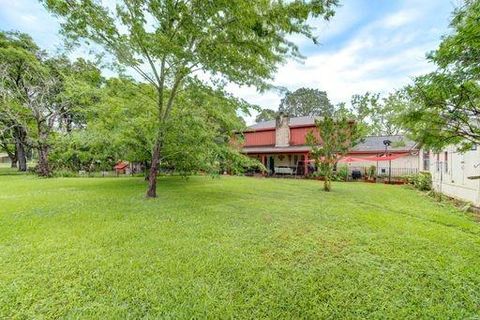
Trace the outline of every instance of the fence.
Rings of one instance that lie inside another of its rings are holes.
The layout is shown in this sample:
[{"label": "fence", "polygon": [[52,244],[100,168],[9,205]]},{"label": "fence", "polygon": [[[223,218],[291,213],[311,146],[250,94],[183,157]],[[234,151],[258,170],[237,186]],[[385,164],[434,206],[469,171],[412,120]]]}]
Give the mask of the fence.
[{"label": "fence", "polygon": [[[378,177],[388,177],[390,171],[391,177],[401,177],[418,173],[418,168],[396,168],[394,167],[389,169],[388,165],[387,167],[381,167],[375,168],[376,173],[374,174]],[[368,176],[370,171],[370,167],[366,166],[349,166],[348,169],[350,177],[353,171],[359,171],[362,177],[366,175]]]}]

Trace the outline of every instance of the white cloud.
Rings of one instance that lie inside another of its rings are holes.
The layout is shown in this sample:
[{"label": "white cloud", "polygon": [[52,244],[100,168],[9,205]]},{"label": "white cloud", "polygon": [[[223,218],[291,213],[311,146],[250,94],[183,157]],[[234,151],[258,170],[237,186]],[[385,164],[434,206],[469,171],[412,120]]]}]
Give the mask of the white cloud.
[{"label": "white cloud", "polygon": [[[436,1],[432,0],[430,7],[424,2],[418,2],[418,9],[416,13],[415,3],[406,3],[405,8],[399,8],[398,11],[371,21],[348,35],[344,34],[345,30],[350,30],[355,21],[339,21],[340,26],[335,26],[334,20],[330,29],[337,30],[337,36],[348,38],[345,42],[338,46],[330,45],[320,46],[316,52],[308,56],[304,63],[290,62],[280,67],[274,81],[275,85],[287,87],[291,91],[303,86],[326,90],[330,98],[334,103],[349,102],[352,95],[369,91],[387,93],[401,87],[410,82],[412,77],[432,70],[433,66],[426,61],[425,53],[436,48],[440,40],[440,35],[447,31],[448,20],[451,7],[439,12]],[[277,109],[282,96],[275,93],[270,93],[266,95],[258,95],[253,88],[232,88],[232,92],[250,102],[269,108]],[[432,16],[430,10],[437,10],[437,16]],[[254,117],[249,117],[246,122],[252,124]],[[417,19],[426,15],[431,19]],[[351,14],[345,14],[346,19]]]},{"label": "white cloud", "polygon": [[24,14],[26,15],[21,15],[20,18],[22,21],[22,22],[27,23],[36,23],[37,21],[37,17],[33,16],[35,15],[29,14]]},{"label": "white cloud", "polygon": [[409,9],[407,10],[403,10],[385,17],[381,22],[381,24],[388,28],[397,28],[405,25],[409,23],[414,21],[418,16],[419,12],[414,10]]}]

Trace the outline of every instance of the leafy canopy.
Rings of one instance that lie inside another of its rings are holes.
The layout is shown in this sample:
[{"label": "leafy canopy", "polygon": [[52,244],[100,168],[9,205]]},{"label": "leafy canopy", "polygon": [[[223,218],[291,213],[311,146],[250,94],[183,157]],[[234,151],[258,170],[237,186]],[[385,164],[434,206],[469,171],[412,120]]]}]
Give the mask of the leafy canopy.
[{"label": "leafy canopy", "polygon": [[467,0],[464,5],[456,9],[450,25],[452,32],[443,39],[438,49],[429,55],[429,59],[438,66],[436,71],[416,78],[413,85],[406,88],[411,101],[406,111],[402,113],[401,118],[402,123],[410,132],[416,140],[433,149],[440,149],[450,144],[458,144],[461,149],[469,149],[474,144],[480,144],[480,37],[480,0]]},{"label": "leafy canopy", "polygon": [[288,92],[281,101],[279,111],[284,113],[292,117],[309,116],[332,116],[336,110],[333,105],[329,100],[325,91],[321,91],[317,89],[305,88],[300,88],[293,92]]},{"label": "leafy canopy", "polygon": [[255,122],[261,122],[270,120],[274,120],[276,117],[277,113],[275,110],[269,109],[262,109],[255,119]]},{"label": "leafy canopy", "polygon": [[314,40],[312,29],[306,22],[309,17],[323,16],[329,18],[333,13],[332,8],[337,1],[251,1],[247,0],[231,1],[209,1],[208,5],[203,1],[141,0],[127,0],[117,1],[115,7],[103,5],[99,2],[90,0],[41,0],[47,8],[62,18],[61,22],[63,33],[70,39],[74,41],[86,40],[95,42],[115,57],[118,64],[136,69],[147,80],[159,88],[164,80],[172,87],[176,78],[185,76],[197,68],[214,75],[220,75],[229,81],[265,88],[266,84],[265,80],[271,78],[276,70],[277,65],[290,56],[300,56],[297,46],[285,37],[289,34],[299,33]]},{"label": "leafy canopy", "polygon": [[37,172],[44,176],[51,176],[49,160],[49,155],[55,139],[66,131],[70,131],[73,126],[84,125],[82,109],[93,103],[96,98],[94,89],[98,89],[101,85],[103,80],[98,69],[92,64],[82,59],[72,62],[65,56],[49,56],[44,51],[40,50],[28,35],[16,32],[0,33],[0,94],[2,98],[0,106],[0,132],[4,125],[9,125],[13,130],[10,134],[16,142],[16,152],[23,155],[18,157],[19,164],[24,156],[26,148],[35,148],[38,156]]},{"label": "leafy canopy", "polygon": [[324,191],[331,191],[331,180],[333,175],[333,171],[335,166],[341,157],[345,156],[352,147],[358,143],[361,138],[361,132],[358,128],[357,124],[345,117],[323,117],[323,118],[315,120],[315,124],[317,132],[309,132],[307,136],[307,142],[311,147],[311,155],[319,168],[321,173],[324,178]]},{"label": "leafy canopy", "polygon": [[397,91],[382,98],[381,99],[380,94],[368,92],[362,95],[353,95],[351,101],[351,110],[356,119],[364,125],[365,133],[371,135],[397,135],[402,133],[402,127],[398,120],[398,113],[402,111],[408,102],[403,91]]}]

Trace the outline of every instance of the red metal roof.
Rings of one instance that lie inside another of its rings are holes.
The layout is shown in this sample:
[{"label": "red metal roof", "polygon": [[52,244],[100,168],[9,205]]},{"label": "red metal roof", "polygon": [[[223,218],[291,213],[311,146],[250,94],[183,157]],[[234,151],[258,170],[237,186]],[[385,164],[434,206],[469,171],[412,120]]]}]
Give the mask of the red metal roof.
[{"label": "red metal roof", "polygon": [[247,154],[266,153],[303,153],[308,152],[312,149],[311,148],[310,146],[304,146],[299,146],[277,147],[273,146],[269,147],[243,147],[242,152]]},{"label": "red metal roof", "polygon": [[[310,127],[315,126],[315,119],[320,119],[320,117],[306,116],[302,117],[297,117],[289,118],[289,123],[288,123],[290,128],[299,127]],[[267,130],[274,130],[276,127],[276,120],[270,120],[257,123],[248,127],[244,132],[250,132],[254,131],[255,132]]]}]

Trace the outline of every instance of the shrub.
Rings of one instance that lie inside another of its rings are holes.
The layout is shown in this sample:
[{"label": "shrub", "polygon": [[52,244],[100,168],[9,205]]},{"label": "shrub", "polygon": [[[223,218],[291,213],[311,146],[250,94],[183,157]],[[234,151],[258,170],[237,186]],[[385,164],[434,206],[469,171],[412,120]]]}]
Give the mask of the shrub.
[{"label": "shrub", "polygon": [[373,165],[369,167],[368,173],[368,177],[370,178],[374,178],[376,175],[376,167],[377,166]]},{"label": "shrub", "polygon": [[339,166],[336,173],[336,177],[337,181],[346,181],[348,177],[348,167],[345,165],[341,165],[343,166]]},{"label": "shrub", "polygon": [[[333,172],[333,175],[331,179],[333,181],[347,181],[348,175],[348,169],[347,165],[341,165],[337,167],[336,171]],[[318,172],[318,176],[324,177],[324,174]]]},{"label": "shrub", "polygon": [[422,191],[428,191],[432,189],[432,178],[430,173],[428,172],[419,172],[419,173],[411,175],[407,177],[407,182],[412,185],[416,188]]},{"label": "shrub", "polygon": [[315,171],[309,175],[309,177],[320,180],[324,180],[324,174],[318,170]]}]

